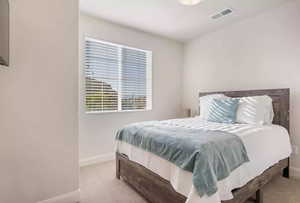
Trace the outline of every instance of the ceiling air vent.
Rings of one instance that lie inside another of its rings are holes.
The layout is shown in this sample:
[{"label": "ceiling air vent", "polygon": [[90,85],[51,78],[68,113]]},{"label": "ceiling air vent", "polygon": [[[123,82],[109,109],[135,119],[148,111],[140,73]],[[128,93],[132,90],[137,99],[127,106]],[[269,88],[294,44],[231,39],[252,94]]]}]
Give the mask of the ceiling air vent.
[{"label": "ceiling air vent", "polygon": [[224,10],[223,10],[220,12],[216,14],[211,17],[213,19],[217,19],[223,17],[232,13],[233,12],[232,9],[226,9]]}]

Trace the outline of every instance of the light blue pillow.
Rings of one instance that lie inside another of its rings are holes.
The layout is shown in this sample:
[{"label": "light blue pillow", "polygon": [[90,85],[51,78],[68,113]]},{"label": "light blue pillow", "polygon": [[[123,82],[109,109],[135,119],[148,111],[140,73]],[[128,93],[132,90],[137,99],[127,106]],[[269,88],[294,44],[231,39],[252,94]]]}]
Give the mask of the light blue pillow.
[{"label": "light blue pillow", "polygon": [[208,121],[220,123],[226,123],[231,124],[236,122],[236,115],[239,102],[239,99],[231,98],[222,98],[220,99],[213,99],[209,107],[208,116]]}]

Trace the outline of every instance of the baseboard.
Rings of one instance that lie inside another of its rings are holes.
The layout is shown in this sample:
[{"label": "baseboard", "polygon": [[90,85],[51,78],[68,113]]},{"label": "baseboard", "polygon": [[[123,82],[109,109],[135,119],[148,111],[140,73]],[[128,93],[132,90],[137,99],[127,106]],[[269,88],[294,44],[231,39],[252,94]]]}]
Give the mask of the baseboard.
[{"label": "baseboard", "polygon": [[290,167],[290,175],[292,178],[299,179],[300,181],[300,168]]},{"label": "baseboard", "polygon": [[100,155],[85,159],[80,160],[80,167],[82,167],[90,165],[102,163],[114,160],[115,158],[115,153],[110,153],[106,154]]},{"label": "baseboard", "polygon": [[38,202],[39,203],[79,203],[80,201],[80,189],[77,190],[69,193],[68,193],[61,195],[45,200]]}]

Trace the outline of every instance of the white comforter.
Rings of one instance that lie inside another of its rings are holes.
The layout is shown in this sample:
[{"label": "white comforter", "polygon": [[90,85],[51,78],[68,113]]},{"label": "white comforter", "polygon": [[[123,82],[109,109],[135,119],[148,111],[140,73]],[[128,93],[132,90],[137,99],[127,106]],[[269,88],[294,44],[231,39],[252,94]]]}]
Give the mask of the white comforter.
[{"label": "white comforter", "polygon": [[244,185],[248,182],[262,173],[277,162],[290,156],[291,152],[291,146],[289,136],[286,129],[277,125],[267,125],[263,126],[259,125],[237,124],[226,124],[214,123],[205,121],[199,117],[194,118],[180,119],[160,121],[169,125],[173,125],[191,128],[226,131],[238,135],[243,141],[245,145],[250,161],[233,171],[229,177],[223,180],[218,182],[218,192],[212,196],[204,196],[200,198],[193,186],[192,181],[192,173],[183,170],[171,163],[153,154],[121,141],[117,142],[117,150],[121,153],[126,154],[130,160],[134,161],[140,164],[154,172],[170,182],[176,191],[187,197],[187,203],[219,203],[223,200],[228,200],[233,198],[231,191]]}]

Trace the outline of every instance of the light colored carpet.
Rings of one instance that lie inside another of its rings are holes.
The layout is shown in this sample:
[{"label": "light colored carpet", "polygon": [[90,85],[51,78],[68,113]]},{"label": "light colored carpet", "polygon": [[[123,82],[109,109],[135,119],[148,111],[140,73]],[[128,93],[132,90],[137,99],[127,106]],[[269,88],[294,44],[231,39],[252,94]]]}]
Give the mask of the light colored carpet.
[{"label": "light colored carpet", "polygon": [[[108,162],[103,164],[95,165],[82,168],[80,173],[81,179],[80,188],[81,186],[81,203],[146,203],[146,201],[141,197],[133,190],[122,181],[115,179],[115,162]],[[300,203],[300,182],[295,180],[278,177],[269,184],[264,188],[264,203]]]}]

